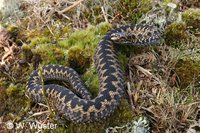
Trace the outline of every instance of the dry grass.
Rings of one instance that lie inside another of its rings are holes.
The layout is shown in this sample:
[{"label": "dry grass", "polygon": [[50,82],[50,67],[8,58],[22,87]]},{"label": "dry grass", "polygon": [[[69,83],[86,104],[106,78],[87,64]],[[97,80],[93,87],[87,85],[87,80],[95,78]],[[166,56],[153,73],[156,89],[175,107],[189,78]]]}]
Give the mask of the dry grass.
[{"label": "dry grass", "polygon": [[154,52],[146,54],[142,54],[137,56],[133,56],[130,60],[129,64],[130,72],[130,92],[132,95],[132,99],[134,107],[134,112],[139,111],[136,113],[142,114],[146,116],[150,119],[152,126],[152,130],[155,132],[161,132],[165,131],[172,132],[177,132],[184,131],[189,128],[191,124],[198,123],[198,121],[196,121],[198,105],[200,104],[199,94],[198,87],[194,87],[194,85],[190,85],[186,88],[180,88],[178,85],[179,81],[178,76],[174,72],[177,61],[179,57],[178,51],[174,51],[170,47],[166,46],[161,46],[158,51],[161,53],[158,57],[156,54],[158,54]]},{"label": "dry grass", "polygon": [[0,71],[9,77],[9,79],[13,81],[14,79],[13,80],[10,70],[11,72],[11,69],[18,65],[19,61],[19,59],[15,56],[20,53],[20,47],[15,43],[13,38],[12,38],[11,34],[4,29],[0,29],[0,52],[1,50],[0,58],[1,56],[0,63]]}]

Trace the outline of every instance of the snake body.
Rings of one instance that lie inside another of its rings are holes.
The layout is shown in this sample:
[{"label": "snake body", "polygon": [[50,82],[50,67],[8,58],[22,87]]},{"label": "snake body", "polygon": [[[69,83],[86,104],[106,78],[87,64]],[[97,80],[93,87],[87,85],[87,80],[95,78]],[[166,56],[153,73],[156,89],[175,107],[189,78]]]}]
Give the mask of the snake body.
[{"label": "snake body", "polygon": [[[95,65],[98,73],[99,81],[99,92],[96,98],[91,99],[91,94],[88,92],[76,71],[71,68],[65,66],[57,65],[47,65],[42,67],[42,71],[36,70],[33,71],[27,83],[27,96],[35,102],[40,102],[45,103],[45,99],[41,92],[43,87],[46,97],[49,101],[51,107],[61,116],[68,120],[78,123],[85,123],[97,121],[107,118],[115,110],[119,103],[121,98],[125,92],[125,84],[124,75],[118,60],[117,54],[116,45],[120,44],[141,46],[139,45],[148,45],[159,42],[160,34],[156,27],[151,26],[137,25],[127,25],[110,31],[105,35],[97,46],[94,58]],[[44,81],[53,80],[60,80],[69,83],[69,88],[56,84],[46,84],[42,87],[42,80],[39,78],[41,77],[39,72],[42,72],[42,74]]]}]

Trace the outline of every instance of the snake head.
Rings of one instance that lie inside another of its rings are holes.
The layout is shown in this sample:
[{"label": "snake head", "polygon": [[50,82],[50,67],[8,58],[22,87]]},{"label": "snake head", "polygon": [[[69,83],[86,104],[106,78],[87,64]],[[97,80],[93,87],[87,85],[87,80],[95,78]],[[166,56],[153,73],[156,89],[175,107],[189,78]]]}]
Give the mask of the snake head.
[{"label": "snake head", "polygon": [[157,28],[152,27],[148,26],[143,26],[137,25],[139,26],[126,27],[126,26],[121,28],[123,29],[118,29],[112,33],[110,35],[110,39],[111,39],[113,43],[118,44],[133,45],[138,46],[156,44],[160,42],[160,33],[157,29]]},{"label": "snake head", "polygon": [[128,33],[120,32],[115,32],[117,33],[112,33],[111,35],[111,39],[114,43],[119,44],[119,43],[122,44],[131,44],[132,42],[130,38],[133,38],[129,36],[131,35],[126,34]]}]

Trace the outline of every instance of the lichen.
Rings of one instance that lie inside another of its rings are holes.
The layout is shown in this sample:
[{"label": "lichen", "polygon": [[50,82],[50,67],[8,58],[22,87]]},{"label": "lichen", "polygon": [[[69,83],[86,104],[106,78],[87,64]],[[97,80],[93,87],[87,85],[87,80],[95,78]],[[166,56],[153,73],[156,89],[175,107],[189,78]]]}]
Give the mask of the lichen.
[{"label": "lichen", "polygon": [[8,17],[9,15],[13,15],[14,13],[15,11],[16,13],[16,9],[18,12],[19,8],[19,0],[1,0],[0,3],[0,11],[3,15],[4,17]]},{"label": "lichen", "polygon": [[135,133],[150,133],[150,129],[149,122],[146,117],[144,117],[140,116],[137,120],[133,120],[125,125],[121,126],[110,127],[106,129],[106,133],[118,132],[122,132]]}]

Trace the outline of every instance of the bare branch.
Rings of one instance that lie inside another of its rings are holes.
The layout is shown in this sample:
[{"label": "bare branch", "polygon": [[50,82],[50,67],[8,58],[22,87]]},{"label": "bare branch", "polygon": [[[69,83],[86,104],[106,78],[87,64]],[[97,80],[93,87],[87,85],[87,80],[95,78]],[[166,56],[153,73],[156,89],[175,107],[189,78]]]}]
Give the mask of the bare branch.
[{"label": "bare branch", "polygon": [[84,1],[84,0],[80,0],[76,2],[72,5],[68,7],[67,7],[61,11],[58,11],[59,16],[60,15],[63,14],[63,13],[68,11],[80,4],[82,1]]}]

